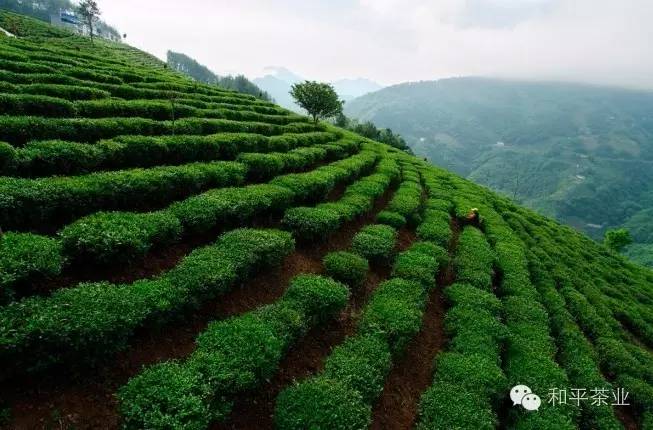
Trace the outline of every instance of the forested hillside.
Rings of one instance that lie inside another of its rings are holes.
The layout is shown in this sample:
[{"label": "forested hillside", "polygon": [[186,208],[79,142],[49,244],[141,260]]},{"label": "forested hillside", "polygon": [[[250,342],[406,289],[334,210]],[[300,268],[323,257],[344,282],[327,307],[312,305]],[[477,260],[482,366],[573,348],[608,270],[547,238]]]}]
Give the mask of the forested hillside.
[{"label": "forested hillside", "polygon": [[271,98],[269,94],[247,79],[244,75],[230,76],[219,76],[206,67],[195,60],[184,54],[168,51],[167,54],[167,62],[168,66],[175,70],[185,74],[198,81],[206,84],[217,85],[225,89],[233,90],[252,95],[262,100],[271,101]]},{"label": "forested hillside", "polygon": [[644,263],[653,261],[653,221],[650,209],[653,205],[653,93],[561,83],[535,83],[474,78],[461,78],[397,85],[355,100],[345,106],[346,113],[355,118],[370,120],[379,126],[392,128],[403,136],[416,154],[428,157],[433,162],[501,192],[524,204],[582,230],[596,239],[601,239],[606,229],[624,225],[629,228],[637,244],[628,251]]},{"label": "forested hillside", "polygon": [[[22,37],[0,37],[0,322],[0,427],[12,429],[191,429],[226,428],[295,430],[404,429],[652,429],[653,417],[653,271],[630,262],[578,232],[424,160],[324,122],[315,122],[255,97],[194,81],[149,55],[125,45],[53,33],[34,20],[22,20]],[[550,390],[585,389],[585,401],[548,402]],[[591,392],[603,401],[590,402]]]}]

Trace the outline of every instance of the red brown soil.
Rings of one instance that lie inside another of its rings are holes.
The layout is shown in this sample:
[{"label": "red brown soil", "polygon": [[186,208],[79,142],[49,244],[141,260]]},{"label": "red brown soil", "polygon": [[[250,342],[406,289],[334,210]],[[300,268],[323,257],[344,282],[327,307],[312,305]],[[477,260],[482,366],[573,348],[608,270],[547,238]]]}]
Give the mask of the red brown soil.
[{"label": "red brown soil", "polygon": [[415,423],[420,396],[432,383],[435,357],[445,347],[447,339],[444,329],[443,322],[446,309],[445,300],[442,293],[444,287],[451,285],[455,279],[452,258],[457,245],[458,237],[458,223],[453,219],[451,225],[453,234],[449,247],[450,260],[448,265],[439,272],[436,287],[430,291],[420,331],[410,343],[404,355],[393,367],[385,383],[381,396],[374,406],[372,414],[372,424],[370,428],[375,430],[398,429],[411,429]]},{"label": "red brown soil", "polygon": [[7,428],[15,429],[68,428],[77,430],[92,429],[118,429],[119,425],[115,392],[145,366],[165,360],[187,357],[195,348],[194,339],[212,321],[243,313],[262,305],[274,302],[282,295],[290,279],[300,273],[319,273],[322,269],[321,260],[326,253],[350,247],[352,236],[364,225],[370,223],[381,208],[385,207],[392,195],[390,190],[376,202],[373,212],[345,225],[325,242],[317,245],[300,245],[297,250],[286,258],[280,268],[262,273],[239,287],[213,301],[178,323],[169,325],[159,331],[146,331],[135,336],[129,349],[121,353],[111,362],[96,370],[88,370],[79,375],[72,375],[67,372],[53,372],[37,377],[21,378],[0,386],[0,399],[8,399],[11,410],[11,422]]},{"label": "red brown soil", "polygon": [[637,430],[641,428],[633,410],[633,406],[618,406],[614,407],[614,411],[617,418],[619,419],[626,430]]}]

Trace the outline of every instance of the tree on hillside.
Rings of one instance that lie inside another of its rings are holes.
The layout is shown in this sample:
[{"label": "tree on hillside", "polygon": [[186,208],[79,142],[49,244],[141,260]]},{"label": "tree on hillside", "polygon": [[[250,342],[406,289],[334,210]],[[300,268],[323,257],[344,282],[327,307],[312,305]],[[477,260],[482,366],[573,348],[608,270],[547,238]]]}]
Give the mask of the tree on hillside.
[{"label": "tree on hillside", "polygon": [[604,244],[608,247],[612,249],[617,252],[621,251],[633,241],[629,231],[623,227],[619,229],[609,230],[605,233]]},{"label": "tree on hillside", "polygon": [[342,112],[343,102],[339,98],[333,86],[327,83],[320,83],[313,81],[305,81],[301,83],[292,84],[290,94],[298,105],[305,109],[317,124],[319,119],[334,117]]},{"label": "tree on hillside", "polygon": [[101,12],[97,3],[95,0],[81,0],[77,10],[83,21],[88,28],[91,40],[93,43],[94,31],[94,25],[99,19]]}]

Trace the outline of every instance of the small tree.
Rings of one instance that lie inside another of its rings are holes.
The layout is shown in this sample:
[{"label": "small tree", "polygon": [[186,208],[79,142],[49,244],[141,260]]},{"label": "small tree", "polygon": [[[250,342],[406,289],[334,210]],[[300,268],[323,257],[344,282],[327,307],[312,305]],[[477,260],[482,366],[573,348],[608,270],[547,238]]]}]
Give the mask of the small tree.
[{"label": "small tree", "polygon": [[623,227],[619,229],[609,230],[605,233],[604,244],[615,251],[618,252],[622,251],[626,246],[632,243],[632,238],[629,231]]},{"label": "small tree", "polygon": [[89,29],[90,38],[93,44],[94,30],[94,25],[99,19],[101,12],[96,1],[94,0],[81,0],[77,10],[82,19],[85,24]]},{"label": "small tree", "polygon": [[317,123],[319,119],[332,117],[342,112],[343,101],[339,100],[337,93],[331,85],[326,83],[320,83],[313,81],[304,81],[306,82],[293,84],[291,89],[290,94],[301,107],[306,110],[313,119],[313,121]]}]

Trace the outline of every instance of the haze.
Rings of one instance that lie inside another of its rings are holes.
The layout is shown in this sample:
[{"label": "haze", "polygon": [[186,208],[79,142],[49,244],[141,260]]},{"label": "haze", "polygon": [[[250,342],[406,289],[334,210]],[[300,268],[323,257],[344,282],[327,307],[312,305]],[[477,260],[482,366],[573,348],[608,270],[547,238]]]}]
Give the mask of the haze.
[{"label": "haze", "polygon": [[186,53],[219,73],[242,73],[250,77],[261,76],[267,66],[283,66],[302,76],[328,81],[348,77],[365,77],[387,85],[401,82],[470,75],[533,79],[565,80],[653,89],[653,3],[649,0],[362,0],[355,1],[337,0],[304,1],[294,0],[184,0],[99,0],[104,19],[128,35],[127,42],[163,58],[168,49]]}]

